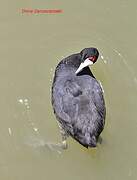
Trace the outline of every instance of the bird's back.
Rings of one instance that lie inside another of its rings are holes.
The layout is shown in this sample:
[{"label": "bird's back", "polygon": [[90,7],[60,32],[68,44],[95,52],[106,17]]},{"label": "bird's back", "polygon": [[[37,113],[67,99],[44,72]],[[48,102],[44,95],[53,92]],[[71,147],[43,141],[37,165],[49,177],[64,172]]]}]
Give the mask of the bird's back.
[{"label": "bird's back", "polygon": [[98,137],[102,131],[104,127],[105,111],[105,106],[104,102],[103,93],[99,83],[97,82],[95,78],[88,75],[85,75],[77,76],[72,72],[69,74],[65,73],[55,78],[52,89],[52,102],[54,110],[55,113],[58,120],[67,134],[71,135],[74,138],[80,143],[86,147],[90,146],[92,147],[96,146],[96,144]]}]

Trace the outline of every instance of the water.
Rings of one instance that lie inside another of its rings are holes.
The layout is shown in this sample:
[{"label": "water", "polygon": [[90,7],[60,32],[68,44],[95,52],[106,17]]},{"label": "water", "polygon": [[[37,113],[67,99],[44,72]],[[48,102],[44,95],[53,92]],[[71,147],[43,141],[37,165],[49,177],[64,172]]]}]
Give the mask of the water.
[{"label": "water", "polygon": [[[0,105],[1,109],[0,144],[0,179],[5,180],[22,180],[67,179],[73,179],[77,180],[90,179],[98,180],[137,179],[137,143],[136,139],[137,133],[137,123],[136,116],[137,98],[136,94],[137,90],[137,63],[136,59],[137,53],[136,49],[137,45],[137,38],[136,34],[137,26],[137,12],[136,8],[137,4],[135,0],[129,2],[124,0],[118,1],[91,1],[87,0],[71,1],[37,1],[26,1],[3,1],[0,10],[0,27],[1,31],[0,36]],[[91,149],[87,150],[70,138],[68,139],[69,149],[65,151],[56,148],[52,148],[51,143],[58,143],[60,140],[60,136],[50,102],[50,92],[53,74],[55,68],[60,59],[73,53],[78,52],[85,47],[89,47],[94,46],[98,48],[100,52],[100,60],[96,63],[92,69],[94,74],[103,86],[107,110],[106,126],[102,134],[103,142],[95,149]],[[21,14],[21,8],[29,8],[36,9],[63,9],[63,13],[59,14]]]}]

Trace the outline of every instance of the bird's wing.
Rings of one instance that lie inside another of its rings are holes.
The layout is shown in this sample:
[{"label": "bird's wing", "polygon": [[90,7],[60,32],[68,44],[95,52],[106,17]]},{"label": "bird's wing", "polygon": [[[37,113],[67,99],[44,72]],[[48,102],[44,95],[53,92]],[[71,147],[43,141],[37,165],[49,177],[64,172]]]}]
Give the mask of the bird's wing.
[{"label": "bird's wing", "polygon": [[66,79],[68,80],[61,79],[63,80],[57,81],[54,84],[52,96],[52,101],[54,109],[58,117],[63,121],[67,123],[71,123],[71,119],[75,117],[77,113],[78,98],[82,95],[82,91],[80,86],[75,82],[71,79]]},{"label": "bird's wing", "polygon": [[[83,79],[83,81],[82,81],[78,79],[71,79],[56,81],[54,85],[53,92],[52,100],[53,106],[57,116],[58,120],[62,123],[67,125],[68,126],[76,126],[73,129],[81,129],[82,123],[84,128],[88,126],[86,124],[91,123],[88,121],[92,121],[93,124],[97,116],[97,114],[100,114],[100,117],[104,117],[104,104],[103,93],[101,88],[99,84],[96,80],[88,80],[92,78],[91,77],[88,79]],[[70,133],[73,134],[73,132]],[[71,127],[69,128],[72,129]]]},{"label": "bird's wing", "polygon": [[92,91],[92,98],[98,112],[103,119],[105,119],[106,112],[104,99],[103,94],[103,93],[102,89],[100,85],[97,81],[94,81],[94,83]]}]

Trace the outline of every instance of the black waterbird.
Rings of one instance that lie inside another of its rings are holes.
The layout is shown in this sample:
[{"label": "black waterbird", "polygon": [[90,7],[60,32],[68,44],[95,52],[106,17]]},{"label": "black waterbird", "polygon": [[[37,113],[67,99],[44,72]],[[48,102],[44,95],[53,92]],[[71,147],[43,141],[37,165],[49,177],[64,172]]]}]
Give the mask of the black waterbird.
[{"label": "black waterbird", "polygon": [[56,68],[53,82],[52,87],[52,103],[55,114],[61,131],[63,143],[64,147],[67,147],[66,140],[67,136],[71,136],[82,145],[85,147],[96,147],[99,136],[103,129],[104,128],[106,111],[102,88],[92,73],[88,66],[93,64],[97,61],[99,54],[98,50],[95,48],[85,48],[79,53],[71,55],[67,57],[60,61]]}]

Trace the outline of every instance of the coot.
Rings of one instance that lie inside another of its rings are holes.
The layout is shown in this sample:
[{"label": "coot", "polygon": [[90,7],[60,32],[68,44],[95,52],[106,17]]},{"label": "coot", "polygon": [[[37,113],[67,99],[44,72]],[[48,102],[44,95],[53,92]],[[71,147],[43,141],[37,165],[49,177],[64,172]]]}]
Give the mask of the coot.
[{"label": "coot", "polygon": [[93,75],[88,66],[94,64],[97,60],[99,53],[96,48],[85,48],[79,53],[71,55],[67,57],[60,61],[56,68],[53,82],[52,87],[52,103],[55,114],[61,131],[62,139],[62,144],[64,144],[64,148],[68,147],[67,146],[66,141],[67,136],[71,136],[76,140],[82,145],[87,148],[90,147],[96,147],[99,136],[103,129],[104,128],[106,111],[103,95],[102,89],[100,85],[96,79]]}]

